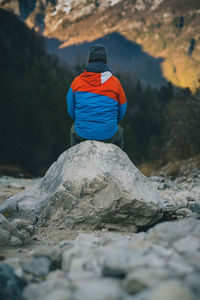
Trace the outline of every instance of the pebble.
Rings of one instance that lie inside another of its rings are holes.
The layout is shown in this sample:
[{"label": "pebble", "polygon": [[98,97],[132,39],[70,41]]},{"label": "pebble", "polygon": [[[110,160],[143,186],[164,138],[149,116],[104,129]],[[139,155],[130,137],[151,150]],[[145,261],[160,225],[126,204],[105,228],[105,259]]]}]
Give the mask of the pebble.
[{"label": "pebble", "polygon": [[45,257],[36,257],[38,258],[33,258],[31,259],[26,263],[22,265],[22,268],[25,273],[29,273],[36,277],[43,277],[49,273],[51,266],[52,263],[51,260]]},{"label": "pebble", "polygon": [[176,214],[184,217],[189,216],[191,216],[192,212],[189,208],[180,208],[182,209],[178,209],[176,212]]},{"label": "pebble", "polygon": [[54,265],[55,267],[59,267],[61,262],[61,253],[58,247],[53,247],[50,245],[44,245],[42,246],[37,247],[32,251],[30,252],[30,256],[37,257],[35,258],[45,257],[49,259]]},{"label": "pebble", "polygon": [[13,269],[7,264],[1,263],[0,266],[0,299],[10,300],[14,300],[14,299],[18,300],[22,300],[22,291],[24,287],[24,285],[22,281],[16,276]]},{"label": "pebble", "polygon": [[136,294],[146,289],[150,289],[156,286],[160,281],[168,279],[171,274],[166,270],[163,268],[154,268],[156,269],[150,268],[145,268],[145,266],[142,268],[140,268],[129,274],[128,275],[126,279],[124,281],[124,287],[127,291],[128,293],[132,294]]},{"label": "pebble", "polygon": [[25,187],[24,186],[20,184],[15,182],[12,182],[8,184],[7,187],[10,188],[21,189],[25,189]]},{"label": "pebble", "polygon": [[[55,297],[55,294],[58,295],[60,294],[60,298],[64,294],[66,295],[66,299],[71,299],[69,298],[69,294],[71,287],[71,286],[68,280],[66,279],[60,278],[58,279],[54,279],[46,280],[40,283],[32,283],[30,284],[26,287],[25,288],[23,292],[23,297],[28,300],[41,300],[45,298],[46,299],[52,299],[52,293]],[[57,300],[57,298],[53,298],[55,299]]]},{"label": "pebble", "polygon": [[180,282],[176,280],[172,280],[167,282],[161,283],[152,291],[150,295],[149,300],[173,300],[192,300],[194,299],[193,296],[188,288],[186,287]]},{"label": "pebble", "polygon": [[74,294],[74,299],[77,300],[120,300],[121,298],[122,291],[120,287],[120,282],[110,279],[101,279],[97,280],[92,280],[84,282],[79,286],[77,288]]},{"label": "pebble", "polygon": [[187,236],[187,237],[180,239],[173,244],[173,248],[180,253],[185,253],[189,252],[192,256],[192,252],[199,251],[200,251],[200,240],[198,238],[190,236]]}]

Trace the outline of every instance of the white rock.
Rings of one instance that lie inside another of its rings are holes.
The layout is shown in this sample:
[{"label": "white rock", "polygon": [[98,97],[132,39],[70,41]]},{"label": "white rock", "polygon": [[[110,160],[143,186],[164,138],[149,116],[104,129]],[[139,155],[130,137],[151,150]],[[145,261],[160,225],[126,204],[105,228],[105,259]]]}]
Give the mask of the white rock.
[{"label": "white rock", "polygon": [[102,228],[102,227],[120,230],[133,230],[137,227],[149,226],[159,220],[162,216],[164,208],[164,204],[159,198],[153,185],[132,163],[127,156],[121,149],[114,145],[95,141],[85,141],[65,151],[51,167],[40,181],[36,185],[29,189],[8,199],[0,205],[0,211],[8,214],[13,218],[21,218],[34,222],[38,221],[37,225],[58,227],[61,225],[68,228]]},{"label": "white rock", "polygon": [[24,298],[28,300],[41,300],[45,298],[46,299],[51,296],[52,293],[58,292],[62,290],[62,295],[64,291],[65,292],[68,298],[69,293],[70,285],[67,279],[60,278],[58,279],[53,279],[45,281],[42,282],[38,284],[34,283],[30,284],[24,289],[23,294]]},{"label": "white rock", "polygon": [[79,287],[78,285],[77,289],[74,294],[74,300],[120,300],[121,298],[121,292],[120,286],[118,282],[111,279],[100,279],[98,280],[92,280],[85,282],[83,282]]},{"label": "white rock", "polygon": [[6,259],[2,262],[6,264],[7,264],[15,270],[19,269],[23,262],[24,261],[20,258],[16,257],[11,257]]},{"label": "white rock", "polygon": [[182,253],[186,253],[190,252],[199,251],[200,249],[200,239],[191,236],[187,236],[187,237],[180,239],[173,244],[174,249],[179,252]]},{"label": "white rock", "polygon": [[22,185],[16,182],[12,182],[10,183],[9,183],[7,187],[10,188],[20,189],[24,189],[26,188]]},{"label": "white rock", "polygon": [[124,286],[127,291],[132,294],[135,294],[142,291],[146,289],[155,287],[159,282],[168,278],[169,278],[170,274],[170,273],[165,270],[165,268],[157,268],[153,269],[144,268],[136,270],[133,272],[128,274],[128,275],[124,282]]},{"label": "white rock", "polygon": [[176,212],[176,214],[184,217],[189,216],[193,213],[192,212],[190,209],[186,208],[180,208],[182,209],[178,209]]},{"label": "white rock", "polygon": [[177,208],[186,208],[188,203],[188,199],[192,199],[193,195],[191,192],[187,191],[179,191],[181,192],[177,192],[174,196],[174,198],[173,196],[175,203],[176,201]]},{"label": "white rock", "polygon": [[164,222],[156,225],[148,231],[147,240],[149,239],[151,241],[155,243],[155,242],[165,247],[168,247],[181,238],[183,238],[189,235],[193,235],[198,237],[200,228],[200,224],[199,220],[191,219],[193,218],[187,218],[189,219],[184,219],[179,221],[173,222]]},{"label": "white rock", "polygon": [[24,244],[26,240],[24,236],[21,232],[17,230],[17,228],[12,225],[1,213],[0,215],[0,245],[3,246],[20,246]]},{"label": "white rock", "polygon": [[106,254],[103,259],[102,268],[102,272],[103,276],[111,276],[115,277],[122,278],[126,275],[127,271],[129,268],[130,263],[133,259],[137,261],[138,258],[141,258],[142,252],[140,251],[135,251],[127,249],[113,249]]},{"label": "white rock", "polygon": [[167,282],[161,283],[153,290],[149,297],[149,300],[173,300],[192,300],[194,299],[193,296],[189,290],[180,282],[176,280],[172,281],[172,280]]},{"label": "white rock", "polygon": [[60,289],[53,291],[49,294],[44,296],[45,297],[43,297],[38,300],[74,300],[74,297],[73,297],[71,292],[65,289]]}]

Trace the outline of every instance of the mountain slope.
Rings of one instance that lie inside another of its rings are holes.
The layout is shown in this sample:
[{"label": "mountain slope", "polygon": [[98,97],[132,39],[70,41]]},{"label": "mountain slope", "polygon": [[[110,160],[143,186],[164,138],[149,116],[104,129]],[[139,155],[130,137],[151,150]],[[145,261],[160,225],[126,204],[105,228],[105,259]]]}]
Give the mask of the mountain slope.
[{"label": "mountain slope", "polygon": [[162,69],[164,77],[175,85],[183,88],[189,87],[193,92],[200,86],[200,4],[199,0],[128,0],[106,0],[102,1],[94,0],[82,0],[78,1],[72,0],[67,1],[63,0],[52,1],[33,0],[29,2],[29,6],[22,5],[22,1],[11,1],[0,1],[1,7],[11,10],[18,14],[28,25],[40,31],[48,38],[56,38],[63,42],[59,47],[64,48],[74,44],[79,44],[85,42],[90,42],[113,32],[117,32],[129,40],[140,44],[146,52],[156,58],[161,57],[164,59],[162,63]]},{"label": "mountain slope", "polygon": [[71,67],[75,67],[75,69],[82,69],[83,66],[87,64],[88,56],[88,50],[93,43],[104,44],[107,49],[108,53],[108,65],[111,71],[116,74],[119,73],[132,78],[133,82],[137,83],[139,78],[143,86],[151,85],[153,87],[159,87],[167,84],[167,82],[162,75],[161,67],[162,59],[152,57],[142,50],[141,46],[135,43],[128,40],[125,37],[115,32],[90,42],[86,42],[79,44],[68,46],[69,47],[60,48],[61,42],[55,39],[47,39],[46,42],[48,52],[57,54],[62,60],[67,62]]},{"label": "mountain slope", "polygon": [[64,99],[73,77],[71,73],[59,67],[56,60],[44,51],[43,39],[31,30],[14,15],[4,10],[0,9],[0,89],[1,93],[0,110],[0,139],[1,143],[0,152],[0,166],[9,164],[14,165],[19,165],[31,173],[39,175],[41,170],[49,166],[55,159],[69,144],[65,138],[67,127],[69,133],[70,119],[66,119],[66,105]]}]

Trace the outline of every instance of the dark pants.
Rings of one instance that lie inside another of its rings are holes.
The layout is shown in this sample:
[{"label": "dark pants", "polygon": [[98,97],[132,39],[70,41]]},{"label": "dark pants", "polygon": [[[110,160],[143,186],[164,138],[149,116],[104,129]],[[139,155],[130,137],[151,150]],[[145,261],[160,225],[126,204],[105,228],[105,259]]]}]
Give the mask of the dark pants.
[{"label": "dark pants", "polygon": [[[100,142],[111,143],[116,145],[122,149],[123,151],[123,129],[119,124],[118,126],[118,130],[114,135],[114,136],[109,139],[105,140],[100,140]],[[70,137],[70,141],[71,147],[78,144],[78,143],[87,140],[79,136],[78,135],[75,130],[75,125],[73,124],[71,128]]]}]

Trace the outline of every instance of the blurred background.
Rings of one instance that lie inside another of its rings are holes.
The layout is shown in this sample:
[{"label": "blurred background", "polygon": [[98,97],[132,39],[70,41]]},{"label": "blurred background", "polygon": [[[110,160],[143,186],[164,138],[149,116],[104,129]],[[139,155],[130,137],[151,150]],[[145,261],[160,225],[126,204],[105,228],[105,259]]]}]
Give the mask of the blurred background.
[{"label": "blurred background", "polygon": [[168,163],[171,175],[178,173],[182,163],[189,159],[200,166],[200,0],[99,0],[6,0],[0,0],[0,173],[9,175],[22,174],[26,176],[41,176],[63,151],[69,148],[69,134],[72,121],[67,114],[66,95],[73,78],[79,74],[87,62],[89,47],[95,43],[103,43],[108,49],[108,64],[113,74],[119,78],[124,88],[128,102],[128,110],[121,125],[124,127],[125,151],[133,162],[147,175],[155,173]]}]

